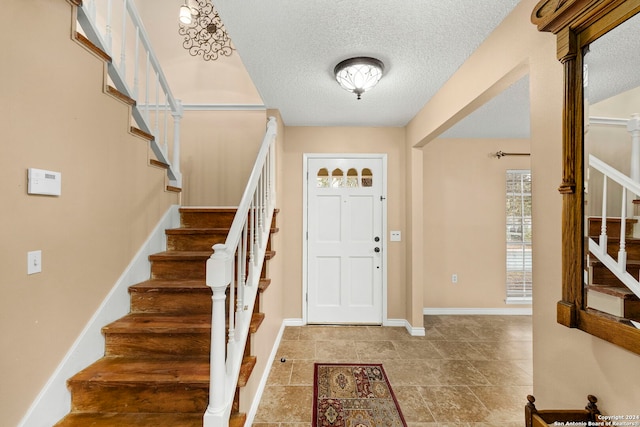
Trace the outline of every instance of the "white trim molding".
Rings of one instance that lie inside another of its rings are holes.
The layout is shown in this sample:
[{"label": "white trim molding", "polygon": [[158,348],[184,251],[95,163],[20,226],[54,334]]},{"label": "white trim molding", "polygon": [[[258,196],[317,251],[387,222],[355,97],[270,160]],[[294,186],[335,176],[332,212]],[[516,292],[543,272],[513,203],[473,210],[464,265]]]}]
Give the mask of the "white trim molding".
[{"label": "white trim molding", "polygon": [[383,326],[392,327],[405,327],[411,336],[426,336],[426,331],[424,327],[416,327],[412,326],[408,320],[404,319],[387,319],[383,322]]},{"label": "white trim molding", "polygon": [[71,396],[67,386],[67,380],[78,372],[104,356],[104,338],[101,331],[102,327],[127,314],[130,310],[130,297],[128,291],[129,286],[150,279],[150,263],[148,259],[149,255],[166,250],[165,229],[178,227],[180,222],[179,211],[179,205],[173,205],[166,212],[103,301],[36,398],[17,427],[49,427],[53,425],[69,412],[71,405]]},{"label": "white trim molding", "polygon": [[527,308],[423,308],[423,314],[426,315],[532,315],[532,308]]}]

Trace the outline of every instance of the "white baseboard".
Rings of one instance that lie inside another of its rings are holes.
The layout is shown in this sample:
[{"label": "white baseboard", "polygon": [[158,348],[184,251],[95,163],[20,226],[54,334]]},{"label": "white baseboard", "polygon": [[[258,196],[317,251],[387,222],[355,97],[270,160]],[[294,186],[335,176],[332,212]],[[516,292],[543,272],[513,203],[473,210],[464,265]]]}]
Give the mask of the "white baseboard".
[{"label": "white baseboard", "polygon": [[424,327],[415,327],[410,324],[406,319],[388,319],[383,322],[383,326],[398,327],[405,327],[411,336],[425,336],[426,332]]},{"label": "white baseboard", "polygon": [[130,309],[130,298],[128,292],[128,287],[148,279],[150,275],[150,263],[148,259],[149,255],[166,250],[165,229],[178,227],[180,222],[179,205],[173,205],[167,211],[103,301],[45,385],[17,427],[50,427],[69,412],[71,404],[71,396],[66,385],[67,379],[94,362],[104,356],[104,338],[101,332],[102,327],[127,314]]},{"label": "white baseboard", "polygon": [[426,315],[532,315],[532,308],[528,307],[523,308],[423,308],[423,314]]}]

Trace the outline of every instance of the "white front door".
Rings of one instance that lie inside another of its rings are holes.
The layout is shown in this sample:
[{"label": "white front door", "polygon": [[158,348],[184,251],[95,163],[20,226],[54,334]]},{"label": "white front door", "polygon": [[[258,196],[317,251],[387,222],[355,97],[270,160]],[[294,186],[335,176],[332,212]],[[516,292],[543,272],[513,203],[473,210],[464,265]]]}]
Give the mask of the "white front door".
[{"label": "white front door", "polygon": [[382,155],[343,158],[321,157],[307,158],[307,323],[382,324],[382,290],[384,237],[382,224],[384,176]]}]

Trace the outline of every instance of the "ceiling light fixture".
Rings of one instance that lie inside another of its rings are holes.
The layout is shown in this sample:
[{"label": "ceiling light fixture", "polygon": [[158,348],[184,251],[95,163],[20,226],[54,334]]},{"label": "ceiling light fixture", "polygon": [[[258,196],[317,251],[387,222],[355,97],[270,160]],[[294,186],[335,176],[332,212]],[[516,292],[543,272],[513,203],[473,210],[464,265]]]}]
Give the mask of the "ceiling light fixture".
[{"label": "ceiling light fixture", "polygon": [[179,16],[179,34],[183,36],[183,47],[188,50],[192,56],[202,55],[204,60],[215,60],[222,56],[230,56],[235,49],[231,44],[231,40],[228,35],[219,15],[210,0],[185,0],[185,4],[180,7]]},{"label": "ceiling light fixture", "polygon": [[346,90],[356,94],[358,100],[361,99],[361,94],[373,88],[378,82],[382,76],[384,65],[381,61],[375,58],[367,57],[356,57],[342,61],[335,66],[334,71],[336,79],[340,86]]}]

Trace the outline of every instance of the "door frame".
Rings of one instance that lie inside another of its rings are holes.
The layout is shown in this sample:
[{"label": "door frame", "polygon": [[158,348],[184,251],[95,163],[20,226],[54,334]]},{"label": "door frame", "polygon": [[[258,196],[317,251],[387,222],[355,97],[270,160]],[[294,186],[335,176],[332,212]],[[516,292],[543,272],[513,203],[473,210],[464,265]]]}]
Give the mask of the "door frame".
[{"label": "door frame", "polygon": [[381,159],[382,163],[382,189],[383,199],[381,216],[382,228],[381,250],[382,254],[381,258],[382,262],[382,303],[382,325],[387,325],[387,253],[387,184],[387,153],[303,153],[303,173],[302,177],[303,185],[303,221],[302,244],[302,316],[303,324],[308,324],[308,253],[307,249],[308,221],[308,163],[309,159],[325,158],[330,159],[371,159],[369,158]]}]

